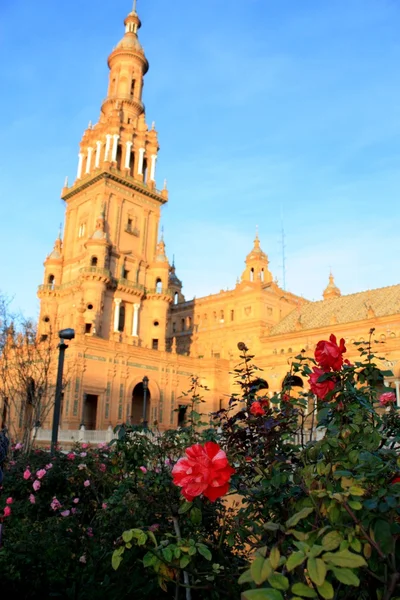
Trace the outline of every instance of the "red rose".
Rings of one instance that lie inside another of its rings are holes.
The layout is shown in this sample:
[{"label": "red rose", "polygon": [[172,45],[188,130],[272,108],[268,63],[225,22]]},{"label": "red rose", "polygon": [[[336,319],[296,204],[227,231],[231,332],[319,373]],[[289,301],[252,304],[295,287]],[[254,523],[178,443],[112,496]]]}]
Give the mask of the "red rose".
[{"label": "red rose", "polygon": [[250,413],[255,416],[261,416],[265,414],[265,412],[260,402],[258,401],[254,401],[251,406],[250,409]]},{"label": "red rose", "polygon": [[343,338],[341,338],[339,347],[337,344],[335,335],[331,334],[329,341],[322,340],[318,342],[315,352],[315,358],[320,367],[326,371],[333,370],[340,370],[343,364],[343,355],[346,351],[345,342]]},{"label": "red rose", "polygon": [[218,444],[212,442],[208,442],[203,445],[196,444],[185,450],[186,456],[178,460],[172,470],[173,479],[173,483],[182,488],[182,495],[190,502],[197,496],[203,495],[213,502],[222,496],[226,494],[229,488],[229,481],[231,476],[235,471],[229,464],[225,453]]},{"label": "red rose", "polygon": [[400,483],[400,476],[396,476],[391,482],[391,484],[393,484]]},{"label": "red rose", "polygon": [[326,372],[322,369],[317,367],[313,367],[313,372],[309,378],[309,383],[311,391],[320,399],[324,399],[329,392],[333,390],[335,386],[335,382],[331,379],[327,379],[323,381],[319,381],[319,379],[322,375],[326,375]]}]

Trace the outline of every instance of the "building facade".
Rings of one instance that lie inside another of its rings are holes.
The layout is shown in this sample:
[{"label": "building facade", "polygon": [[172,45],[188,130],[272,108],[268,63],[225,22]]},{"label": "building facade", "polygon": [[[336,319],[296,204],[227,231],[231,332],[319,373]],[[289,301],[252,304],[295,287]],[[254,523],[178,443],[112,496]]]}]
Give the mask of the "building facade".
[{"label": "building facade", "polygon": [[88,126],[81,139],[76,180],[70,185],[66,182],[61,194],[66,206],[64,234],[57,239],[44,264],[44,282],[39,288],[40,308],[39,333],[43,340],[53,331],[72,326],[77,334],[67,352],[68,381],[62,406],[62,429],[76,432],[82,424],[90,431],[103,431],[125,421],[139,423],[143,416],[143,376],[149,377],[146,420],[158,422],[160,429],[175,427],[184,421],[185,399],[182,394],[189,386],[191,376],[196,374],[207,388],[205,410],[213,411],[224,405],[234,389],[231,372],[237,361],[239,340],[247,344],[263,369],[271,391],[278,391],[294,357],[303,349],[312,351],[317,341],[334,332],[352,342],[367,338],[369,330],[374,326],[383,362],[394,370],[392,382],[400,398],[400,285],[342,297],[331,276],[321,302],[310,302],[280,288],[269,269],[268,257],[261,248],[258,236],[245,260],[245,270],[232,290],[189,301],[182,295],[182,284],[168,259],[160,227],[161,208],[168,200],[167,186],[160,190],[156,187],[156,165],[159,148],[156,126],[148,126],[142,97],[143,81],[149,66],[138,37],[141,22],[134,9],[125,19],[125,34],[108,57],[109,81],[106,99],[102,103],[98,123]]}]

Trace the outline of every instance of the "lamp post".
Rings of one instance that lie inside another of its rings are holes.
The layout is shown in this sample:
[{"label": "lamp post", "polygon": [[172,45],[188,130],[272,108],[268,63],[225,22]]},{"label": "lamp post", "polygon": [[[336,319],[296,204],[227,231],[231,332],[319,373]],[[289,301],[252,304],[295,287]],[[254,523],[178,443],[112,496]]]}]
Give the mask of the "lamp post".
[{"label": "lamp post", "polygon": [[58,346],[59,350],[59,354],[57,375],[54,407],[52,428],[51,451],[53,453],[56,447],[58,439],[58,432],[60,417],[60,413],[62,394],[62,384],[64,361],[65,351],[68,347],[64,340],[70,340],[74,339],[75,335],[74,329],[68,328],[59,331],[60,342]]},{"label": "lamp post", "polygon": [[147,394],[148,388],[149,378],[145,375],[142,380],[143,388],[143,424],[145,429],[147,429]]}]

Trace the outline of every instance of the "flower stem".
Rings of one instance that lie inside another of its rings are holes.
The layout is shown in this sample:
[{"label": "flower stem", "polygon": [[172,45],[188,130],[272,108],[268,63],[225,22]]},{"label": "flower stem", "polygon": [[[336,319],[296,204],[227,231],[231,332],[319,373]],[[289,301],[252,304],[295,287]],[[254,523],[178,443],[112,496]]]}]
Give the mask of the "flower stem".
[{"label": "flower stem", "polygon": [[[177,541],[180,542],[182,538],[181,539],[181,535],[178,518],[175,516],[172,517],[175,532],[177,539]],[[183,571],[183,574],[184,582],[186,586],[190,586],[189,578],[189,575],[187,571]],[[186,592],[186,600],[191,600],[191,587],[187,587],[185,588]]]}]

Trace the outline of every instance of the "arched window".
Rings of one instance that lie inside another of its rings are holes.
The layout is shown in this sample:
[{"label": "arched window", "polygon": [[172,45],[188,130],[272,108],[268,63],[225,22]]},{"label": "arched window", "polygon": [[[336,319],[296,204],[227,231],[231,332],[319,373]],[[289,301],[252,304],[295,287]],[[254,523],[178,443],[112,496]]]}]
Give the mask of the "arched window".
[{"label": "arched window", "polygon": [[96,267],[98,263],[98,258],[96,256],[92,256],[91,259],[91,263],[89,264],[93,267]]},{"label": "arched window", "polygon": [[181,331],[185,331],[185,320],[183,317],[181,320]]},{"label": "arched window", "polygon": [[178,304],[179,299],[179,295],[178,292],[175,292],[174,297],[174,303],[175,305]]},{"label": "arched window", "polygon": [[124,331],[125,321],[125,305],[123,304],[121,304],[120,308],[119,317],[118,330],[119,332],[123,332]]},{"label": "arched window", "polygon": [[220,313],[220,322],[224,322],[224,310],[221,310]]},{"label": "arched window", "polygon": [[122,169],[122,146],[119,144],[117,148],[116,163],[116,165],[118,169]]},{"label": "arched window", "polygon": [[186,329],[190,331],[192,327],[192,320],[190,316],[189,315],[186,319]]},{"label": "arched window", "polygon": [[131,100],[134,96],[135,84],[135,79],[132,79],[131,84],[130,94]]},{"label": "arched window", "polygon": [[250,271],[250,281],[253,282],[254,280],[254,268],[251,268]]},{"label": "arched window", "polygon": [[160,278],[159,277],[156,281],[156,293],[161,293],[162,291],[162,282]]},{"label": "arched window", "polygon": [[264,268],[262,268],[260,272],[260,278],[261,282],[264,282]]},{"label": "arched window", "polygon": [[54,285],[55,281],[55,276],[52,274],[51,273],[48,277],[48,284],[50,285]]}]

